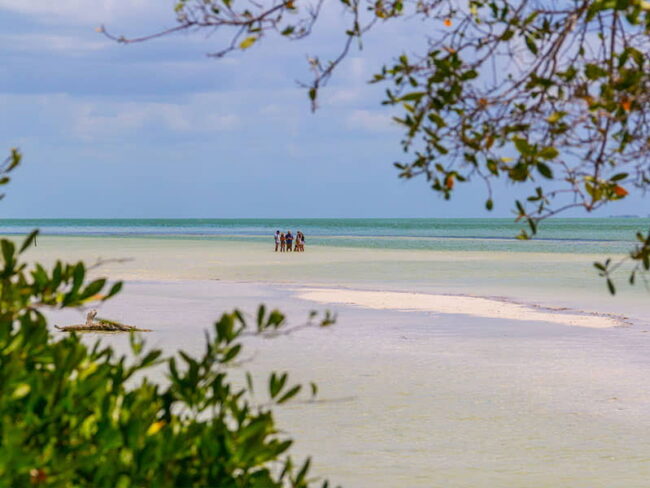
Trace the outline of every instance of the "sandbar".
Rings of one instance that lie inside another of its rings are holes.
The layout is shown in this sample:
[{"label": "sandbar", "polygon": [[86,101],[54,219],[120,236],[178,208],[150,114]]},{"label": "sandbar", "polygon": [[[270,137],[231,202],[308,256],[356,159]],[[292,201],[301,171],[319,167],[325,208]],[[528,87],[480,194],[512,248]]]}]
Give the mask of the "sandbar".
[{"label": "sandbar", "polygon": [[325,304],[345,304],[374,309],[421,311],[442,314],[462,314],[487,318],[527,321],[547,322],[561,325],[594,328],[605,328],[630,325],[625,317],[611,314],[604,314],[523,304],[503,299],[464,295],[455,295],[386,291],[375,291],[333,288],[302,288],[298,293],[299,298]]}]

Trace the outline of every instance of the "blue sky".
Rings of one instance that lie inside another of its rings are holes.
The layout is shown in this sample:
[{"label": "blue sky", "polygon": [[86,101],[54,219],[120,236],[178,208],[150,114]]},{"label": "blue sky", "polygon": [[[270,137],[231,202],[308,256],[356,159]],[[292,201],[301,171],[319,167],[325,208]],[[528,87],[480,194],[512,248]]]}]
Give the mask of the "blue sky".
[{"label": "blue sky", "polygon": [[[148,0],[0,0],[0,102],[0,148],[20,147],[26,157],[2,204],[4,217],[217,217],[436,217],[511,216],[511,187],[498,188],[495,213],[482,210],[485,196],[479,184],[461,188],[450,204],[432,193],[422,180],[400,181],[391,163],[401,157],[400,132],[390,121],[390,110],[381,106],[382,88],[365,83],[383,62],[405,50],[416,50],[426,26],[399,22],[381,27],[367,37],[363,51],[353,51],[322,95],[321,110],[312,115],[305,94],[295,81],[309,78],[306,55],[333,53],[343,40],[340,12],[329,10],[312,38],[298,43],[272,39],[218,61],[204,55],[222,44],[201,34],[175,36],[136,45],[120,46],[94,32],[100,23],[119,34],[138,35],[173,25],[172,1]],[[606,210],[604,214],[639,213],[640,200],[632,200]]]}]

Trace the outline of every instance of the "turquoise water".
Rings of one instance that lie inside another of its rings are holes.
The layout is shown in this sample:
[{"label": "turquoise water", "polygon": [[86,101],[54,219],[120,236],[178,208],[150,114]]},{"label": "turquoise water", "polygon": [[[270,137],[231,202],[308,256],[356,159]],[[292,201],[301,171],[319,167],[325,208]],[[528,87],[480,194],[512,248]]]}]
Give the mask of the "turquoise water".
[{"label": "turquoise water", "polygon": [[617,253],[628,252],[637,232],[650,229],[650,218],[587,218],[583,219],[556,219],[543,222],[538,237],[529,243],[514,239],[523,226],[510,219],[46,219],[0,219],[0,234],[22,234],[39,227],[44,235],[94,236],[105,235],[132,237],[146,236],[164,238],[250,240],[257,241],[268,240],[275,230],[301,230],[307,237],[307,244],[368,248],[454,250],[485,250],[521,252]]}]

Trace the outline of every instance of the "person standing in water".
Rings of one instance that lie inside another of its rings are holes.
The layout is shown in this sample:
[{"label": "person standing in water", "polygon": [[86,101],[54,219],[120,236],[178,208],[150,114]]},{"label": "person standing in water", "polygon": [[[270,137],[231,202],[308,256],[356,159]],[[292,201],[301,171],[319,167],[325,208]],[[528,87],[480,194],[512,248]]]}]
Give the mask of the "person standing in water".
[{"label": "person standing in water", "polygon": [[301,235],[299,231],[298,230],[295,236],[294,247],[294,252],[300,252],[301,248]]},{"label": "person standing in water", "polygon": [[281,233],[280,236],[280,252],[285,252],[285,246],[286,238],[284,233]]},{"label": "person standing in water", "polygon": [[304,234],[300,231],[298,231],[297,234],[297,243],[299,243],[299,251],[304,251],[304,246],[305,238]]},{"label": "person standing in water", "polygon": [[278,252],[280,244],[280,231],[278,230],[276,230],[276,232],[274,236],[275,248],[275,252]]},{"label": "person standing in water", "polygon": [[288,232],[287,230],[286,238],[287,252],[291,252],[292,251],[293,235],[292,236],[290,229]]}]

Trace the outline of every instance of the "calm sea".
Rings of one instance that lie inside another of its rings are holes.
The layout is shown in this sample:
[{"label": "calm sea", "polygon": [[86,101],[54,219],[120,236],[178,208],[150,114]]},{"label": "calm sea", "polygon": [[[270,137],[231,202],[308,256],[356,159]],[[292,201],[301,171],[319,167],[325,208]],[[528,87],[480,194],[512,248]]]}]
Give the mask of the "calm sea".
[{"label": "calm sea", "polygon": [[93,236],[107,235],[129,237],[203,239],[267,240],[277,230],[301,230],[306,236],[308,244],[354,247],[402,249],[471,250],[491,250],[521,252],[566,252],[577,253],[622,252],[628,251],[637,231],[647,231],[650,227],[650,218],[587,218],[583,219],[556,219],[543,222],[538,238],[529,242],[518,241],[515,237],[523,226],[510,219],[6,219],[0,220],[0,233],[7,235],[24,234],[38,227],[44,235]]}]

